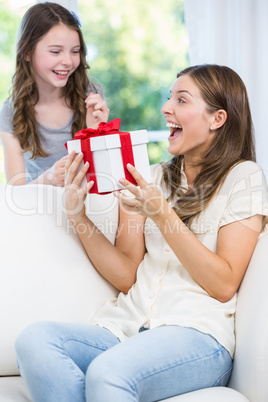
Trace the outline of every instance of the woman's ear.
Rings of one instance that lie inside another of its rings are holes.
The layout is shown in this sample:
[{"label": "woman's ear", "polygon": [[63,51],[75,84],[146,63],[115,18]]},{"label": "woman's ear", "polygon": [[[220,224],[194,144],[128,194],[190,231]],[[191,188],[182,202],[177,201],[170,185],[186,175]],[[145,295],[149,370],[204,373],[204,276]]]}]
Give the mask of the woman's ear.
[{"label": "woman's ear", "polygon": [[223,126],[227,119],[227,113],[224,109],[220,109],[214,113],[212,122],[210,127],[213,127],[213,130],[215,130]]}]

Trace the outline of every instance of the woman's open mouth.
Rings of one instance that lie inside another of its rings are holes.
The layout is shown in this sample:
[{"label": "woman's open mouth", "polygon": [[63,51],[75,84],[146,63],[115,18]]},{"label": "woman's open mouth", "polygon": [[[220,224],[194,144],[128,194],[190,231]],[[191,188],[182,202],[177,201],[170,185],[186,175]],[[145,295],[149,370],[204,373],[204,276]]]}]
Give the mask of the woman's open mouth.
[{"label": "woman's open mouth", "polygon": [[171,140],[175,139],[178,136],[182,133],[182,127],[173,123],[166,123],[166,126],[170,128],[170,135],[168,139]]}]

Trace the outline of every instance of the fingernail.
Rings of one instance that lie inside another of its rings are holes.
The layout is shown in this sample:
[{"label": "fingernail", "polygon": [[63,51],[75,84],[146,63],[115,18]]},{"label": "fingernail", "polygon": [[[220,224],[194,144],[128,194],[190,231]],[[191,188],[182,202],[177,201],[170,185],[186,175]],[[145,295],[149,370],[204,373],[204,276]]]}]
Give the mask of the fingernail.
[{"label": "fingernail", "polygon": [[121,177],[123,178],[121,178],[117,181],[119,181],[119,183],[124,184],[125,180],[125,178]]},{"label": "fingernail", "polygon": [[78,155],[78,157],[84,156],[83,155],[83,153],[81,151]]},{"label": "fingernail", "polygon": [[128,169],[129,167],[133,168],[134,166],[132,164],[128,163],[127,165]]}]

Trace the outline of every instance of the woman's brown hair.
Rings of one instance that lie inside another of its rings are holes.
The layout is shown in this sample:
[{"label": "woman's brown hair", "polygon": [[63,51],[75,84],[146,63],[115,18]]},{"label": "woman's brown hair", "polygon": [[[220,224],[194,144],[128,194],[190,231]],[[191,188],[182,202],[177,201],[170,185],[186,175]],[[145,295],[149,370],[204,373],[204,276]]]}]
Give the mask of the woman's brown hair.
[{"label": "woman's brown hair", "polygon": [[175,204],[174,208],[179,217],[187,224],[195,217],[199,215],[201,211],[205,209],[223,182],[230,169],[236,164],[242,161],[248,160],[255,161],[255,154],[254,133],[248,97],[246,88],[242,80],[237,73],[230,68],[225,66],[203,64],[187,68],[178,74],[177,78],[183,75],[189,75],[198,87],[207,105],[207,112],[212,113],[223,108],[227,113],[227,119],[223,126],[218,129],[209,147],[201,157],[200,165],[201,169],[194,181],[193,186],[186,191],[181,186],[181,168],[183,161],[183,155],[173,157],[171,161],[163,164],[163,180],[171,189],[171,198],[175,199]]},{"label": "woman's brown hair", "polygon": [[[77,19],[65,8],[58,4],[50,2],[35,4],[26,12],[20,24],[19,35],[17,46],[16,69],[13,78],[13,83],[11,96],[14,107],[13,122],[13,133],[19,139],[22,149],[31,153],[33,158],[48,156],[47,152],[42,148],[38,134],[34,105],[38,102],[39,96],[37,87],[35,83],[31,59],[37,43],[51,28],[61,23],[78,32],[80,43],[80,64],[73,74],[70,76],[66,85],[63,89],[63,95],[68,105],[74,112],[74,120],[72,126],[72,136],[79,130],[86,127],[86,110],[84,101],[89,91],[99,92],[93,83],[89,81],[86,70],[90,68],[86,61],[86,47]],[[30,61],[24,60],[26,56]]]}]

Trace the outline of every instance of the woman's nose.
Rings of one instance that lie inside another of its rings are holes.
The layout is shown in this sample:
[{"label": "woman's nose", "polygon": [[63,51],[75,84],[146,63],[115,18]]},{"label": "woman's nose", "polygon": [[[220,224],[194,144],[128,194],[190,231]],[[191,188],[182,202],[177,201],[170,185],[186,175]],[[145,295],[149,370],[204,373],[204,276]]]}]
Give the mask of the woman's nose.
[{"label": "woman's nose", "polygon": [[169,98],[164,104],[161,109],[161,112],[163,115],[171,113],[170,100]]}]

